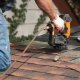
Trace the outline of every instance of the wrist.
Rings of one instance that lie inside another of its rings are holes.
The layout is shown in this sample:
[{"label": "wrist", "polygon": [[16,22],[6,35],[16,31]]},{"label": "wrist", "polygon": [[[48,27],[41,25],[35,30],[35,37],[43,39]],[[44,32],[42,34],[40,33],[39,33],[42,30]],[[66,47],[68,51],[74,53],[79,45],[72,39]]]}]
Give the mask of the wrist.
[{"label": "wrist", "polygon": [[57,15],[55,14],[56,15],[52,16],[51,21],[52,22],[57,19]]},{"label": "wrist", "polygon": [[52,22],[54,23],[58,21],[59,17],[56,13],[56,16],[54,20]]}]

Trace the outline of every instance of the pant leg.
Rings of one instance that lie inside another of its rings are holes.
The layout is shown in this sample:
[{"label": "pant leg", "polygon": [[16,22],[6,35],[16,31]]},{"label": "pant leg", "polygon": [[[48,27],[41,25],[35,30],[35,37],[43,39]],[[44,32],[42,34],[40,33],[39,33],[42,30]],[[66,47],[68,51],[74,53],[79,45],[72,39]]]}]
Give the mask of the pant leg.
[{"label": "pant leg", "polygon": [[10,50],[10,46],[8,33],[6,20],[5,19],[2,13],[1,8],[0,10],[0,71],[4,71],[9,67],[11,63]]}]

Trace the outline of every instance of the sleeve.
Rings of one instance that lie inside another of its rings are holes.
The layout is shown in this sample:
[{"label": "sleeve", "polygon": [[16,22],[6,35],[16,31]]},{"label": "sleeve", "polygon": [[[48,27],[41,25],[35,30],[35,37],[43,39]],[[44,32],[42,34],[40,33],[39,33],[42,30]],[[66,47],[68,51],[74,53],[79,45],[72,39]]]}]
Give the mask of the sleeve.
[{"label": "sleeve", "polygon": [[4,0],[4,2],[2,1],[3,2],[3,6],[1,8],[3,12],[7,11],[13,8],[14,4],[14,0]]}]

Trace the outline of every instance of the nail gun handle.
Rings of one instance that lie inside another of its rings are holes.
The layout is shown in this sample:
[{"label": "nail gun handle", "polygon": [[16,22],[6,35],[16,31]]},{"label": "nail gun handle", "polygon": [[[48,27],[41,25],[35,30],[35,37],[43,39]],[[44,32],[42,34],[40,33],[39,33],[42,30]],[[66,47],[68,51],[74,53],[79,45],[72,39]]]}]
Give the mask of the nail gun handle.
[{"label": "nail gun handle", "polygon": [[48,30],[49,34],[50,35],[54,35],[54,25],[51,23],[50,22],[47,26],[50,28]]}]

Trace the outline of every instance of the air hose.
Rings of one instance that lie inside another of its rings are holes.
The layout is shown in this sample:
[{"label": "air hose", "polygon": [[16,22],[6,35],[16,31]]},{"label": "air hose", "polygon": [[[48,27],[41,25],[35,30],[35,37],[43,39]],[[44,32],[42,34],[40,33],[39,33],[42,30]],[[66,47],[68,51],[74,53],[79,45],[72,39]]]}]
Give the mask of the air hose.
[{"label": "air hose", "polygon": [[29,47],[31,44],[35,39],[39,33],[43,30],[48,30],[49,29],[48,25],[47,27],[45,27],[39,30],[31,41],[28,45],[24,50],[17,60],[14,61],[13,64],[11,64],[9,68],[0,76],[1,79],[0,80],[2,80],[4,75],[9,71],[12,67],[23,55]]}]

